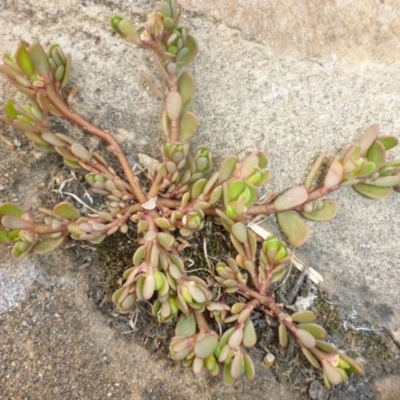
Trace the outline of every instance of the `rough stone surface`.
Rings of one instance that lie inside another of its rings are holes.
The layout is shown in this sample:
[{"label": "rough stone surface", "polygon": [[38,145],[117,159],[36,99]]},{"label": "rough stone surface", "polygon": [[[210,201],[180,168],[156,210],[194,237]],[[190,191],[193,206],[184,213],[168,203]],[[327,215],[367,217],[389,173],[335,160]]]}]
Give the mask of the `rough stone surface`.
[{"label": "rough stone surface", "polygon": [[[304,181],[311,160],[326,150],[332,157],[338,155],[372,123],[379,123],[384,134],[399,136],[400,82],[399,44],[398,20],[400,16],[397,2],[342,1],[314,8],[304,2],[255,2],[243,12],[246,2],[196,2],[184,0],[187,9],[184,20],[199,41],[200,53],[191,70],[196,78],[197,97],[193,108],[201,123],[193,144],[209,144],[217,164],[226,154],[235,153],[242,157],[255,149],[268,152],[273,178],[267,189],[278,192]],[[87,298],[88,275],[61,252],[39,259],[32,256],[18,266],[4,250],[0,255],[0,365],[1,399],[32,398],[52,399],[75,398],[192,399],[201,398],[235,399],[265,398],[265,387],[270,391],[269,398],[293,398],[288,389],[277,384],[268,370],[258,370],[258,380],[253,383],[243,382],[233,389],[224,388],[215,380],[199,378],[165,360],[154,359],[146,350],[110,328],[106,319]],[[141,152],[158,157],[160,105],[138,75],[143,68],[152,76],[156,76],[149,54],[126,43],[111,33],[107,17],[114,12],[122,13],[139,26],[156,5],[156,1],[16,1],[6,0],[0,3],[0,20],[2,28],[1,53],[14,51],[20,38],[30,41],[40,39],[42,43],[58,42],[73,55],[72,83],[82,88],[73,101],[74,109],[105,129],[113,131],[131,155]],[[387,327],[398,340],[400,328],[399,288],[400,284],[399,223],[400,200],[398,194],[382,202],[368,200],[346,188],[332,197],[339,199],[340,213],[332,223],[312,223],[312,239],[298,251],[325,277],[324,289],[338,296],[344,305],[353,309],[353,314],[378,327]],[[41,203],[35,194],[50,172],[45,157],[32,151],[22,136],[1,124],[0,133],[21,146],[13,151],[0,146],[0,201],[17,201],[30,210]],[[17,97],[9,84],[0,80],[0,101]],[[77,128],[55,121],[56,130],[80,137],[81,133]],[[399,398],[387,385],[377,383],[382,399]],[[216,3],[214,12],[209,11],[211,3]],[[397,149],[391,157],[400,158]]]},{"label": "rough stone surface", "polygon": [[223,22],[231,27],[239,29],[246,38],[257,40],[272,49],[281,56],[292,56],[298,59],[304,58],[318,60],[329,60],[337,57],[344,62],[353,62],[375,61],[389,64],[398,61],[400,49],[400,30],[398,24],[400,16],[400,6],[397,0],[389,0],[377,1],[373,0],[357,1],[348,0],[332,1],[309,0],[305,1],[290,0],[274,1],[267,1],[259,0],[249,1],[237,0],[216,2],[212,0],[197,1],[193,0],[182,0],[182,4],[190,9],[203,14],[214,21]]}]

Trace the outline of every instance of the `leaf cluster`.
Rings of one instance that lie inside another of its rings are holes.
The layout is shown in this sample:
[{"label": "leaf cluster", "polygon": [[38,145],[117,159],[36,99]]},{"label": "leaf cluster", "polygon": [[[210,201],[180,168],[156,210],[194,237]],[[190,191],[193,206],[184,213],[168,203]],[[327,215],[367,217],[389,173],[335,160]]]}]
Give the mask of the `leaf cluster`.
[{"label": "leaf cluster", "polygon": [[[154,64],[166,87],[160,88],[143,72],[143,78],[164,105],[161,121],[164,133],[160,160],[152,163],[147,172],[150,185],[144,188],[129,164],[125,154],[113,135],[95,126],[71,109],[63,98],[71,67],[71,56],[64,54],[59,45],[53,43],[46,52],[39,43],[30,44],[22,42],[14,56],[4,55],[0,72],[6,79],[29,98],[29,105],[20,106],[11,100],[5,103],[2,120],[25,134],[36,150],[48,153],[57,152],[68,167],[86,171],[86,181],[92,192],[105,198],[102,212],[81,214],[73,205],[66,202],[58,203],[52,210],[40,209],[44,222],[35,221],[31,214],[12,203],[0,204],[0,243],[12,245],[12,255],[20,260],[30,252],[44,254],[58,247],[69,237],[75,240],[97,244],[118,231],[126,233],[132,223],[136,224],[139,246],[133,255],[132,266],[123,274],[121,287],[111,297],[120,313],[130,313],[139,301],[151,301],[153,313],[160,323],[176,322],[176,332],[170,343],[171,357],[199,374],[206,370],[216,376],[221,369],[225,385],[233,385],[243,374],[249,379],[255,378],[255,368],[248,351],[258,342],[252,316],[256,309],[279,320],[279,341],[284,348],[288,344],[288,335],[292,335],[305,357],[313,367],[322,369],[327,387],[348,381],[348,373],[364,374],[363,366],[327,342],[325,329],[315,323],[317,316],[311,311],[289,313],[285,307],[277,303],[270,290],[286,276],[293,256],[292,249],[306,243],[311,233],[306,221],[329,221],[338,214],[338,202],[328,197],[332,192],[348,186],[367,197],[380,200],[390,195],[400,182],[400,161],[388,161],[386,153],[398,144],[397,137],[380,135],[377,124],[368,128],[358,144],[351,145],[344,153],[325,166],[325,152],[316,160],[303,185],[290,188],[277,196],[271,193],[265,202],[258,202],[258,188],[267,184],[271,177],[266,154],[257,150],[240,161],[237,156],[227,155],[217,172],[212,173],[212,154],[206,145],[191,150],[190,141],[198,126],[198,117],[189,109],[194,101],[195,77],[186,69],[198,52],[197,40],[179,23],[182,9],[175,0],[164,0],[160,10],[150,14],[141,34],[124,18],[116,15],[111,17],[111,25],[114,31],[129,42],[149,49],[154,55]],[[193,234],[203,228],[207,219],[223,225],[238,255],[217,263],[213,285],[189,271],[182,256],[182,249]],[[50,114],[67,120],[106,142],[111,153],[117,158],[123,172],[119,175],[100,154],[91,151],[70,136],[51,131],[48,118]],[[258,215],[274,215],[288,243],[270,234],[262,240],[247,224]],[[241,301],[227,302],[233,292],[239,294]],[[223,331],[219,334],[211,327],[218,323]]]}]

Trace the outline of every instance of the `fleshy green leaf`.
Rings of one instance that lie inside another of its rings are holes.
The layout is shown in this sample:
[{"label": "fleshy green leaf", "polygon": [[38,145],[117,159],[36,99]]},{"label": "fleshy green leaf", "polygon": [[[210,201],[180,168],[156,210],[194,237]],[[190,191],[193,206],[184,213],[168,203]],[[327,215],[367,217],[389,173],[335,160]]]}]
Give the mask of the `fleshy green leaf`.
[{"label": "fleshy green leaf", "polygon": [[378,141],[382,144],[385,149],[385,150],[389,150],[393,148],[398,145],[398,139],[394,136],[381,136],[376,140]]},{"label": "fleshy green leaf", "polygon": [[51,70],[49,64],[46,53],[43,48],[39,43],[35,43],[28,47],[28,49],[29,57],[33,64],[37,73],[41,76],[45,76],[49,74]]},{"label": "fleshy green leaf", "polygon": [[400,180],[400,177],[396,175],[392,176],[386,176],[380,177],[375,180],[371,182],[372,185],[380,187],[393,187],[399,184]]},{"label": "fleshy green leaf", "polygon": [[189,50],[184,56],[180,58],[179,62],[183,65],[187,65],[194,59],[198,52],[198,45],[195,39],[192,35],[188,34],[187,37],[186,41],[185,46]]},{"label": "fleshy green leaf", "polygon": [[17,50],[15,58],[17,63],[23,72],[29,77],[35,73],[35,68],[30,58],[27,50],[25,46],[24,45],[20,45]]},{"label": "fleshy green leaf", "polygon": [[336,217],[338,210],[338,204],[336,200],[328,199],[326,199],[321,202],[323,202],[323,206],[321,209],[310,212],[303,212],[302,214],[307,218],[311,220],[320,221],[329,221]]},{"label": "fleshy green leaf", "polygon": [[353,186],[354,190],[370,198],[375,199],[381,200],[384,199],[389,196],[392,192],[392,188],[390,187],[380,187],[372,185],[361,183],[358,184]]},{"label": "fleshy green leaf", "polygon": [[307,349],[303,347],[302,346],[302,351],[305,356],[313,367],[318,368],[316,369],[320,368],[320,365],[318,361],[311,352]]},{"label": "fleshy green leaf", "polygon": [[291,317],[294,322],[301,323],[310,323],[315,321],[316,320],[316,316],[314,312],[309,310],[303,310],[305,311],[300,311],[295,313],[291,315]]},{"label": "fleshy green leaf", "polygon": [[180,336],[189,337],[195,334],[196,332],[196,323],[194,315],[192,313],[187,316],[183,314],[180,317],[178,321],[176,326],[175,331],[176,336]]},{"label": "fleshy green leaf", "polygon": [[280,344],[282,347],[286,347],[288,342],[288,334],[286,326],[282,323],[280,323],[279,328],[279,340]]},{"label": "fleshy green leaf", "polygon": [[316,339],[321,340],[325,339],[326,335],[327,335],[325,330],[320,326],[318,324],[312,323],[301,323],[297,325],[299,329],[302,329],[312,334]]},{"label": "fleshy green leaf", "polygon": [[385,163],[385,157],[386,157],[385,153],[385,149],[382,143],[378,141],[375,141],[370,147],[367,152],[366,156],[367,156],[368,160],[372,162],[379,168]]},{"label": "fleshy green leaf", "polygon": [[250,319],[248,319],[245,325],[244,329],[243,342],[243,346],[247,348],[251,348],[252,347],[256,344],[257,338],[253,323]]},{"label": "fleshy green leaf", "polygon": [[277,218],[279,225],[288,238],[290,243],[295,247],[298,247],[305,243],[309,237],[310,233],[310,229],[304,221],[296,212],[290,211],[282,212],[277,214]]},{"label": "fleshy green leaf", "polygon": [[53,208],[53,212],[63,218],[70,219],[76,219],[80,217],[80,214],[78,210],[71,204],[67,202],[62,202],[58,204]]},{"label": "fleshy green leaf", "polygon": [[238,157],[233,155],[230,155],[224,159],[222,163],[219,171],[218,182],[222,182],[230,178],[235,169],[238,162]]},{"label": "fleshy green leaf", "polygon": [[37,244],[33,247],[33,252],[37,254],[45,254],[50,252],[62,244],[65,238],[66,237],[62,236],[58,238],[52,238],[43,240]]},{"label": "fleshy green leaf", "polygon": [[9,215],[13,215],[19,217],[23,214],[23,210],[13,203],[8,202],[0,205],[0,215],[2,216]]},{"label": "fleshy green leaf", "polygon": [[180,127],[179,138],[181,142],[185,142],[189,141],[197,129],[198,125],[198,120],[195,114],[189,111],[190,112],[185,112],[182,116],[180,120]]},{"label": "fleshy green leaf", "polygon": [[179,81],[179,91],[182,97],[182,102],[184,103],[191,98],[192,98],[194,90],[194,79],[193,75],[186,71],[180,76]]},{"label": "fleshy green leaf", "polygon": [[234,385],[236,381],[236,379],[232,377],[229,364],[224,363],[223,374],[223,381],[225,385],[229,387]]},{"label": "fleshy green leaf", "polygon": [[196,356],[196,357],[204,359],[211,355],[213,353],[216,348],[218,344],[218,336],[214,334],[215,335],[209,335],[202,339],[197,342],[194,349]]}]

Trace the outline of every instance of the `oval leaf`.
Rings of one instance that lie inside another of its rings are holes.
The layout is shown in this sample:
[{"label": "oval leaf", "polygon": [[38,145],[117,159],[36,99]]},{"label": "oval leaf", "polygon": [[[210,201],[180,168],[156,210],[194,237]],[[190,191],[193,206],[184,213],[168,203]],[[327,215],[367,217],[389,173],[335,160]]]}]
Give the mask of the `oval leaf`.
[{"label": "oval leaf", "polygon": [[343,178],[344,172],[342,164],[337,160],[334,160],[332,163],[324,180],[324,187],[329,188],[333,188],[340,184]]},{"label": "oval leaf", "polygon": [[37,244],[33,247],[33,252],[37,254],[45,254],[50,252],[62,244],[65,238],[66,237],[62,236],[58,238],[52,238],[43,240]]},{"label": "oval leaf", "polygon": [[329,221],[336,217],[338,210],[338,204],[336,200],[325,199],[327,200],[323,200],[323,206],[321,209],[310,212],[303,212],[302,214],[308,219],[316,221]]},{"label": "oval leaf", "polygon": [[70,219],[76,219],[80,217],[80,214],[78,210],[71,204],[67,202],[62,202],[58,204],[53,208],[53,212],[63,218]]},{"label": "oval leaf", "polygon": [[361,183],[358,184],[353,186],[354,190],[370,198],[375,199],[381,200],[384,199],[390,195],[392,191],[392,187],[380,187],[372,185]]},{"label": "oval leaf", "polygon": [[180,123],[180,130],[179,135],[180,141],[185,142],[189,141],[197,129],[198,125],[198,120],[196,116],[191,112],[185,112],[181,118]]},{"label": "oval leaf", "polygon": [[375,141],[370,147],[368,150],[366,155],[368,160],[372,162],[379,168],[385,163],[386,154],[385,153],[385,149],[383,145],[383,144],[378,141]]},{"label": "oval leaf", "polygon": [[187,316],[183,314],[180,317],[176,326],[175,331],[175,335],[178,336],[189,337],[195,334],[196,332],[196,323],[194,315],[192,313]]},{"label": "oval leaf", "polygon": [[2,203],[0,206],[0,216],[11,215],[17,216],[19,217],[23,214],[23,210],[21,209],[16,205],[12,203],[8,202],[6,203]]},{"label": "oval leaf", "polygon": [[360,155],[363,156],[368,150],[372,144],[377,138],[379,134],[379,126],[378,124],[374,124],[369,127],[363,135],[360,142]]},{"label": "oval leaf", "polygon": [[288,190],[279,196],[277,198],[274,202],[274,205],[277,211],[287,210],[300,205],[307,201],[308,196],[308,192],[306,188],[302,186],[297,186],[299,187],[294,187]]},{"label": "oval leaf", "polygon": [[308,239],[310,234],[310,229],[301,217],[296,213],[292,211],[285,211],[277,214],[277,218],[279,225],[288,238],[290,243],[295,247],[298,247],[305,243]]},{"label": "oval leaf", "polygon": [[218,337],[215,335],[209,335],[197,342],[194,349],[196,356],[197,357],[203,359],[207,358],[209,356],[213,353],[216,348],[218,344]]}]

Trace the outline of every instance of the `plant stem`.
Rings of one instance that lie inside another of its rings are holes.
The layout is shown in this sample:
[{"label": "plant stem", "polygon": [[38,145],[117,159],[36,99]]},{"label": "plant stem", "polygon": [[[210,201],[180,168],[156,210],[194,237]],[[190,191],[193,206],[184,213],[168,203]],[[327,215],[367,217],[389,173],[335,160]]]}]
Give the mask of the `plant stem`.
[{"label": "plant stem", "polygon": [[194,314],[198,328],[199,328],[200,332],[204,332],[207,333],[211,331],[211,329],[206,319],[205,318],[204,313],[194,312]]},{"label": "plant stem", "polygon": [[109,144],[113,153],[117,158],[124,172],[134,194],[140,203],[145,203],[147,199],[140,186],[139,181],[133,171],[122,149],[117,141],[112,134],[101,129],[92,124],[83,117],[70,109],[56,90],[51,85],[47,85],[45,91],[47,96],[50,101],[60,112],[66,119],[78,125],[84,130],[97,137]]},{"label": "plant stem", "polygon": [[29,229],[33,232],[37,233],[41,235],[56,233],[63,232],[67,232],[68,230],[68,225],[61,225],[59,228],[55,229],[50,225],[43,224],[39,223],[34,223],[32,229]]}]

